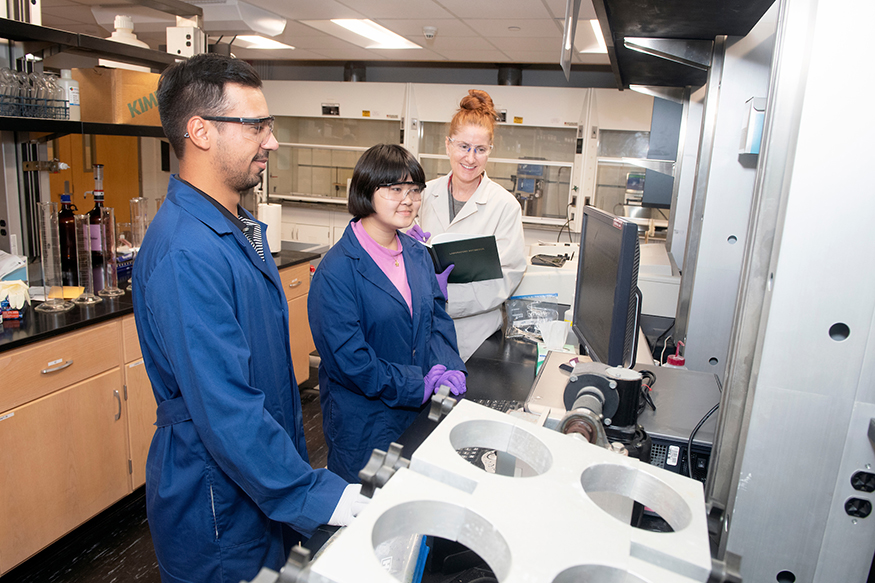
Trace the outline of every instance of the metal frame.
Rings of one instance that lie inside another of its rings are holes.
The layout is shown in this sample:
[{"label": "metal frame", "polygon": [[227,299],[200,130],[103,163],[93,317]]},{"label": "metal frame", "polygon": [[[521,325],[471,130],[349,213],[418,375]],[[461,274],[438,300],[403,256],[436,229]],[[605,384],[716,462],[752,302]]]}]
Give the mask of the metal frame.
[{"label": "metal frame", "polygon": [[693,191],[682,271],[683,276],[681,280],[676,313],[674,336],[680,339],[686,338],[691,303],[696,274],[708,186],[713,150],[714,138],[716,130],[720,91],[726,45],[726,36],[715,38],[706,88],[706,94],[697,160],[698,165]]},{"label": "metal frame", "polygon": [[[871,80],[844,87],[838,101],[831,78],[856,77],[867,58],[865,28],[875,16],[875,4],[857,1],[781,0],[754,211],[730,353],[724,404],[708,488],[712,506],[725,505],[718,552],[742,554],[741,576],[750,581],[788,580],[822,582],[866,580],[875,550],[875,516],[855,516],[844,508],[849,499],[875,501],[873,494],[853,487],[851,475],[875,468],[875,450],[867,431],[875,416],[875,295],[875,257],[870,252],[868,217],[875,213],[875,200],[868,189],[858,188],[855,161],[866,151],[875,123],[871,110]],[[840,34],[845,40],[841,59],[834,59],[833,42]],[[827,204],[822,202],[825,190],[832,194]]]}]

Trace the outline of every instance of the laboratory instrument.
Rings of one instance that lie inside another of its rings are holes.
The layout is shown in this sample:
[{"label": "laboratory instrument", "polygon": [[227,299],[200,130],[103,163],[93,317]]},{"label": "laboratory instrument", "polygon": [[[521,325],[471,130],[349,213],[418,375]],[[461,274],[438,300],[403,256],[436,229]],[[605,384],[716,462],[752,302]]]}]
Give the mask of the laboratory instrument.
[{"label": "laboratory instrument", "polygon": [[101,212],[104,202],[103,175],[103,164],[93,164],[93,172],[95,184],[93,192],[94,206],[86,215],[89,219],[89,231],[91,238],[90,248],[92,269],[92,282],[95,290],[101,290],[104,286],[104,276],[103,269],[104,257],[102,251],[105,243],[102,239]]},{"label": "laboratory instrument", "polygon": [[118,287],[118,277],[115,226],[115,218],[114,209],[109,207],[102,207],[100,210],[100,223],[103,263],[103,276],[104,286],[97,294],[103,297],[116,297],[124,294],[124,291]]},{"label": "laboratory instrument", "polygon": [[[701,483],[465,400],[458,403],[407,461],[401,455],[400,446],[393,444],[389,452],[374,451],[377,468],[364,476],[370,491],[376,491],[369,506],[311,563],[297,551],[282,572],[282,582],[334,583],[394,581],[376,558],[374,548],[385,541],[415,534],[423,534],[460,542],[483,558],[501,583],[529,581],[571,582],[576,581],[647,581],[651,583],[708,582],[712,572],[703,490]],[[472,446],[491,447],[515,456],[535,471],[533,476],[516,478],[483,472],[457,455],[455,449]],[[669,522],[672,532],[649,532],[630,525],[634,503],[649,507]],[[274,572],[264,568],[252,582],[269,583],[280,580]],[[556,530],[559,523],[572,524],[581,528]],[[515,511],[509,511],[509,501],[515,501]]]},{"label": "laboratory instrument", "polygon": [[75,226],[77,246],[78,272],[79,285],[83,288],[82,294],[71,301],[76,304],[87,305],[99,303],[104,300],[95,294],[94,283],[94,274],[92,262],[92,227],[89,214],[75,215]]},{"label": "laboratory instrument", "polygon": [[41,247],[41,260],[43,281],[46,297],[46,301],[36,306],[35,310],[42,312],[54,313],[67,311],[73,308],[75,304],[64,300],[62,290],[62,277],[57,204],[53,202],[39,202],[38,206],[39,228]]},{"label": "laboratory instrument", "polygon": [[63,286],[78,286],[75,223],[74,216],[77,209],[72,202],[72,196],[69,190],[69,181],[64,181],[65,189],[61,197],[61,208],[58,213],[58,221],[60,241],[60,252]]}]

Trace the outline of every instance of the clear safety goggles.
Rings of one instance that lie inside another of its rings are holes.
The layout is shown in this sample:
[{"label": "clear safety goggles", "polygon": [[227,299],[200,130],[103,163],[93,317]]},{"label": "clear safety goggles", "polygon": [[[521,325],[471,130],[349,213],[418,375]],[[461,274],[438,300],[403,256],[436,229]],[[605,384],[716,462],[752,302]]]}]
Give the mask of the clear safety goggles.
[{"label": "clear safety goggles", "polygon": [[457,141],[448,136],[447,139],[453,148],[461,154],[466,154],[473,151],[475,156],[482,157],[488,155],[493,148],[493,145],[473,145],[463,142]]},{"label": "clear safety goggles", "polygon": [[397,182],[377,185],[379,188],[377,192],[385,199],[394,202],[400,202],[409,196],[412,202],[419,202],[422,198],[422,194],[426,184],[409,181]]}]

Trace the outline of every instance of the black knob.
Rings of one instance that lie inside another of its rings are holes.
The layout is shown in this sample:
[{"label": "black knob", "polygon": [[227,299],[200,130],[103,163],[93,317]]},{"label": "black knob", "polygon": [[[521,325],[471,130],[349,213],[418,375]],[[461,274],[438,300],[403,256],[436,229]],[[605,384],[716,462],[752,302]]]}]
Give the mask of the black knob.
[{"label": "black knob", "polygon": [[859,498],[850,498],[845,503],[845,510],[848,515],[853,517],[862,518],[868,517],[872,510],[872,505],[870,501]]}]

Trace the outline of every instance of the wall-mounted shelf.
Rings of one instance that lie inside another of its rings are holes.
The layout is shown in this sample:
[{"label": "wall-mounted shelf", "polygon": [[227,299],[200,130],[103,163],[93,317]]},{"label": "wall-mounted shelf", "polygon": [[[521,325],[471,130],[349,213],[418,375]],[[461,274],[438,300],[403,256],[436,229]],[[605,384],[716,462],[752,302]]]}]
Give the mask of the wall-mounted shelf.
[{"label": "wall-mounted shelf", "polygon": [[116,60],[149,67],[153,69],[162,70],[180,57],[167,53],[130,45],[88,35],[73,33],[51,28],[34,25],[0,17],[0,37],[10,40],[23,43],[27,52],[36,53],[42,52],[44,57],[63,52],[75,53],[93,57],[109,56]]},{"label": "wall-mounted shelf", "polygon": [[43,142],[68,134],[88,134],[153,137],[165,137],[161,126],[148,126],[57,120],[36,118],[0,116],[0,131],[28,132],[32,134],[41,134],[33,139]]}]

